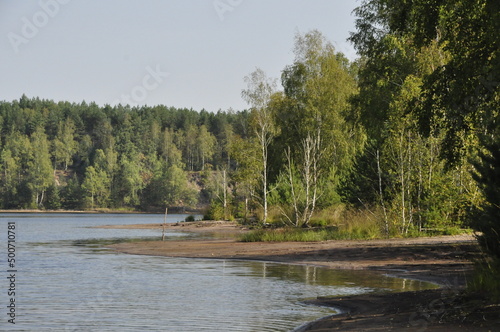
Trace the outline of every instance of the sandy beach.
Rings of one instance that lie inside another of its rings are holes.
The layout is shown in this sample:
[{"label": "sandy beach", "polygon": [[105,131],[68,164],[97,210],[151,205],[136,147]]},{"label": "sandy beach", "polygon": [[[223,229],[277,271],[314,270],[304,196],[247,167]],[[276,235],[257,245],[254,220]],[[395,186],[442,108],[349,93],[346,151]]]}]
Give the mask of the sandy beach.
[{"label": "sandy beach", "polygon": [[[463,292],[463,288],[473,269],[472,261],[481,255],[475,240],[472,235],[449,236],[403,239],[383,239],[358,241],[350,240],[341,240],[318,242],[255,242],[249,243],[237,242],[236,235],[246,232],[245,228],[235,223],[221,222],[183,222],[174,224],[167,224],[166,229],[171,230],[212,234],[213,238],[205,238],[185,240],[153,241],[115,244],[110,247],[119,252],[130,254],[176,257],[218,259],[240,259],[266,261],[296,264],[307,264],[337,269],[365,269],[398,277],[433,282],[440,285],[440,289],[425,291],[377,295],[370,294],[339,298],[325,298],[308,301],[313,304],[330,306],[343,309],[343,314],[327,317],[302,327],[300,331],[331,331],[335,330],[350,331],[452,331],[456,330],[473,331],[494,331],[500,329],[500,319],[498,305],[488,304],[481,298],[473,298]],[[162,228],[161,224],[143,225],[101,226],[105,228]]]}]

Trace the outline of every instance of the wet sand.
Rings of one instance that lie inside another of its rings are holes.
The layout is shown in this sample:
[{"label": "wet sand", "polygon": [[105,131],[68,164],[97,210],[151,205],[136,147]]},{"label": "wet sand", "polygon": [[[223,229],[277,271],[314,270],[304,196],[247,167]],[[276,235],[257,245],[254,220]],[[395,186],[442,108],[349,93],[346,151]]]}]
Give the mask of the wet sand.
[{"label": "wet sand", "polygon": [[[472,260],[480,257],[480,252],[475,240],[471,235],[449,236],[405,239],[351,240],[341,240],[318,242],[257,242],[249,243],[237,242],[235,235],[247,232],[245,228],[234,223],[220,222],[183,222],[175,224],[167,224],[166,230],[209,233],[217,236],[213,239],[198,239],[167,241],[153,241],[115,244],[109,247],[120,252],[129,254],[195,258],[240,259],[266,261],[296,264],[306,264],[338,269],[366,269],[399,277],[433,282],[441,285],[441,289],[425,291],[377,295],[361,295],[348,297],[319,299],[308,302],[313,304],[330,306],[343,309],[344,313],[319,320],[301,328],[301,331],[388,331],[452,331],[456,330],[473,331],[500,330],[500,318],[498,306],[487,306],[481,298],[468,299],[463,293],[463,287],[470,276],[473,268]],[[162,228],[161,224],[146,225],[102,226],[106,228]]]}]

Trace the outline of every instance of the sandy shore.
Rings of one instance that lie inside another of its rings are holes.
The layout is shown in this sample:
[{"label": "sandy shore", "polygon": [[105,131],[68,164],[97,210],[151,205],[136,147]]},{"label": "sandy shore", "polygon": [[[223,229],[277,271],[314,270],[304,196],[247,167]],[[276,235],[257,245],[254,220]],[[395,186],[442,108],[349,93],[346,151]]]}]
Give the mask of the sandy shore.
[{"label": "sandy shore", "polygon": [[[400,277],[433,282],[442,285],[441,289],[427,291],[380,295],[361,295],[352,297],[319,299],[309,302],[314,304],[331,306],[344,309],[344,314],[328,317],[303,327],[300,331],[389,331],[447,331],[462,330],[477,331],[500,330],[498,310],[498,306],[488,307],[497,316],[492,320],[490,313],[481,311],[484,317],[474,315],[479,309],[469,307],[467,313],[456,314],[458,304],[463,310],[464,302],[471,303],[464,296],[461,290],[470,276],[473,267],[471,260],[480,256],[479,249],[474,238],[468,235],[404,239],[390,239],[359,241],[344,240],[340,241],[271,243],[267,242],[249,243],[237,242],[234,235],[245,232],[244,228],[233,223],[202,222],[167,224],[167,230],[177,230],[185,232],[202,232],[217,235],[214,239],[139,242],[115,244],[110,246],[121,253],[175,257],[259,260],[295,264],[307,264],[338,269],[366,269]],[[146,225],[102,226],[106,228],[162,228],[161,224]],[[478,304],[480,299],[471,302]]]}]

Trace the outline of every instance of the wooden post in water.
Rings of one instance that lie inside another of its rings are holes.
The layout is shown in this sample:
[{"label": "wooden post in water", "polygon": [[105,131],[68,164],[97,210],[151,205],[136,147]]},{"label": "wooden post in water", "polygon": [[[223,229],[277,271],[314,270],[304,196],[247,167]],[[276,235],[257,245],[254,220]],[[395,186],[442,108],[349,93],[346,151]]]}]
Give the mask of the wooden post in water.
[{"label": "wooden post in water", "polygon": [[165,211],[163,226],[162,233],[162,241],[164,241],[165,237],[165,229],[167,216],[168,208],[166,208]]}]

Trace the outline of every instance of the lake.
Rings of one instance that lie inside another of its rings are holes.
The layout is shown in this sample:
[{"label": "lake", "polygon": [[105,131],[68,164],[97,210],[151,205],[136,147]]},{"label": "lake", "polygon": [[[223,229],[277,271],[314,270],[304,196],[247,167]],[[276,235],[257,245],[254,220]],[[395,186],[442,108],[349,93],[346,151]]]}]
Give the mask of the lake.
[{"label": "lake", "polygon": [[[187,259],[120,254],[104,247],[108,244],[124,241],[161,239],[161,230],[92,228],[101,225],[109,225],[163,223],[163,214],[126,214],[2,213],[0,217],[2,252],[1,315],[0,330],[19,331],[290,331],[306,322],[336,313],[333,309],[306,305],[301,301],[320,296],[348,295],[369,292],[415,290],[432,287],[427,283],[381,276],[365,271],[338,271],[315,267],[248,261],[205,259]],[[15,226],[15,296],[8,296],[9,283],[7,237],[9,223]],[[8,322],[10,298],[15,298],[15,325]],[[168,232],[165,240],[197,236],[184,233]],[[185,215],[169,215],[167,222],[184,221]]]}]

